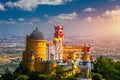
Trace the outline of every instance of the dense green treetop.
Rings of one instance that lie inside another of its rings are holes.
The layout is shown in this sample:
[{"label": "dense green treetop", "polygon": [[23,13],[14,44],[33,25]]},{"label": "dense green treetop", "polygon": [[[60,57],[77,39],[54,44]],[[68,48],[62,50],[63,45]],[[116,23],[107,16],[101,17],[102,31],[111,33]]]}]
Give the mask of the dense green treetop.
[{"label": "dense green treetop", "polygon": [[100,57],[98,58],[97,58],[96,62],[94,64],[94,70],[91,72],[93,80],[120,80],[120,61],[115,62],[113,59],[109,58],[106,58]]}]

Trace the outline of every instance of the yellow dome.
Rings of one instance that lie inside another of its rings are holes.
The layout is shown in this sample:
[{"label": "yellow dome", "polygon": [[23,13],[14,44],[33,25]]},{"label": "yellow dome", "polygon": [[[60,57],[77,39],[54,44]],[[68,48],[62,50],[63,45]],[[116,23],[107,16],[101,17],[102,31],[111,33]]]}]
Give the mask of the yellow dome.
[{"label": "yellow dome", "polygon": [[59,41],[62,41],[62,38],[58,38]]},{"label": "yellow dome", "polygon": [[54,38],[53,41],[58,41],[58,38]]}]

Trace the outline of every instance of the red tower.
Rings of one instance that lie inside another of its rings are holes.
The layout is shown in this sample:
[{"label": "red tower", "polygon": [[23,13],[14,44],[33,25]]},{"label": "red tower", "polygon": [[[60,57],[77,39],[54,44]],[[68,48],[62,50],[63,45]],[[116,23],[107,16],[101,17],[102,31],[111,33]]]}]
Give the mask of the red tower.
[{"label": "red tower", "polygon": [[86,46],[88,45],[84,44],[84,52],[87,52],[85,53],[90,52],[90,45]]},{"label": "red tower", "polygon": [[63,26],[61,25],[56,26],[55,24],[54,28],[55,28],[54,38],[61,38],[62,39],[62,43],[64,46],[64,37],[63,30]]}]

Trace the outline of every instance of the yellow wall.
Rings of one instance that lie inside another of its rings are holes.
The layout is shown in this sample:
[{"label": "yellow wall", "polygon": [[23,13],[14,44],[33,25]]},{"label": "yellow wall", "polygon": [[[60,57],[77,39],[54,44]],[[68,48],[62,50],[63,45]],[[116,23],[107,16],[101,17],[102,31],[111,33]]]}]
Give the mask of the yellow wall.
[{"label": "yellow wall", "polygon": [[[46,47],[47,49],[46,44],[46,40],[29,40],[27,47],[28,45],[27,50],[29,55],[31,52],[34,53],[36,59],[37,57],[39,60],[46,61],[46,54],[47,56],[46,51]],[[28,57],[29,59],[30,54]]]},{"label": "yellow wall", "polygon": [[27,63],[27,69],[30,71],[35,71],[34,66],[34,62],[31,62],[31,61]]},{"label": "yellow wall", "polygon": [[36,67],[35,66],[35,71],[40,72],[38,71],[44,72],[53,71],[53,69],[58,65],[54,62],[48,62],[47,61],[43,62],[35,63]]},{"label": "yellow wall", "polygon": [[84,54],[83,56],[83,60],[88,61],[92,60],[91,59],[91,58],[90,54]]},{"label": "yellow wall", "polygon": [[[83,46],[66,46],[64,47],[63,48],[63,59],[71,59],[75,60],[77,56],[76,56],[75,52],[79,52],[83,52]],[[82,55],[81,53],[79,54]]]},{"label": "yellow wall", "polygon": [[22,57],[23,55],[22,63],[26,65],[26,66],[29,70],[30,71],[38,71],[43,68],[39,68],[43,66],[39,64],[39,62],[44,61],[46,61],[47,56],[46,58],[47,55],[46,52],[47,45],[46,47],[46,40],[30,40],[27,36],[26,39],[26,50],[24,51]]},{"label": "yellow wall", "polygon": [[76,60],[76,55],[74,53],[70,53],[69,56],[70,59],[75,60]]}]

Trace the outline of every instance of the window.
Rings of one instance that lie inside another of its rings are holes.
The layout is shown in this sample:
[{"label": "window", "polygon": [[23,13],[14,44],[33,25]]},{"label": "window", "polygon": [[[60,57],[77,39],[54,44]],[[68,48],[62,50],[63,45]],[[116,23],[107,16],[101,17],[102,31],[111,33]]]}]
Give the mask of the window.
[{"label": "window", "polygon": [[33,51],[30,51],[29,54],[32,55],[33,55]]},{"label": "window", "polygon": [[59,31],[62,32],[61,28]]},{"label": "window", "polygon": [[36,46],[38,46],[38,43],[35,43]]},{"label": "window", "polygon": [[56,31],[57,32],[58,32],[57,28]]},{"label": "window", "polygon": [[28,62],[34,62],[36,60],[29,58],[28,57]]},{"label": "window", "polygon": [[35,53],[38,54],[38,50],[36,50]]},{"label": "window", "polygon": [[44,50],[42,50],[42,54],[44,54]]},{"label": "window", "polygon": [[44,42],[42,42],[43,47],[44,46]]}]

